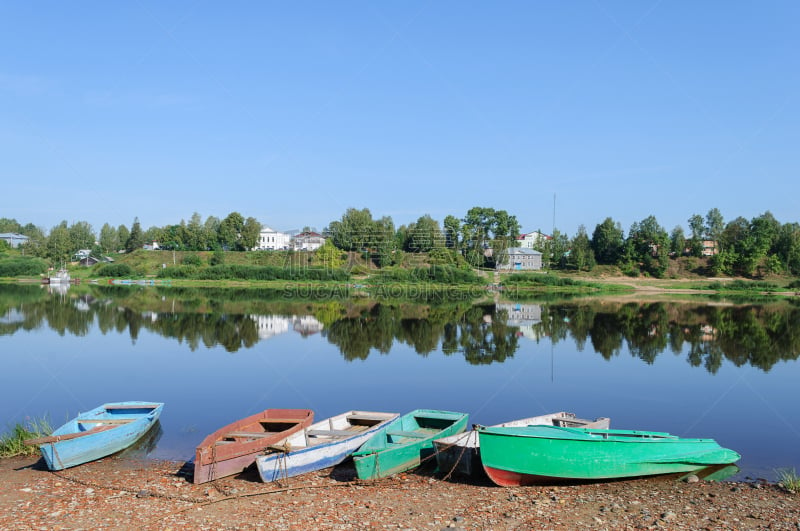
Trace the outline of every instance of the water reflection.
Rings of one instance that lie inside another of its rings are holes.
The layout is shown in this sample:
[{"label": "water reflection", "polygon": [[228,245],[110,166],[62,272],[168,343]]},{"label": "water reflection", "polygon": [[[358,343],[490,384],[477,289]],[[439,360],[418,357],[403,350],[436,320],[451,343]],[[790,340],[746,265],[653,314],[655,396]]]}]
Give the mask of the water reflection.
[{"label": "water reflection", "polygon": [[186,344],[192,349],[220,346],[233,353],[282,334],[319,335],[338,348],[346,360],[364,360],[373,352],[387,354],[395,343],[406,344],[423,357],[439,349],[447,355],[461,355],[469,364],[501,363],[518,352],[521,342],[552,338],[553,342],[573,340],[580,351],[589,348],[608,360],[625,352],[651,365],[663,352],[686,353],[688,364],[716,373],[725,359],[738,366],[749,365],[768,371],[779,361],[797,359],[800,349],[800,309],[796,303],[784,301],[768,304],[720,304],[660,302],[615,302],[601,299],[542,304],[508,301],[474,304],[468,301],[434,305],[354,299],[300,300],[288,298],[278,290],[150,288],[127,286],[74,286],[66,293],[54,293],[40,286],[0,285],[0,336],[47,326],[61,335],[85,336],[96,326],[103,334],[114,332],[127,335],[135,342],[143,329]]}]

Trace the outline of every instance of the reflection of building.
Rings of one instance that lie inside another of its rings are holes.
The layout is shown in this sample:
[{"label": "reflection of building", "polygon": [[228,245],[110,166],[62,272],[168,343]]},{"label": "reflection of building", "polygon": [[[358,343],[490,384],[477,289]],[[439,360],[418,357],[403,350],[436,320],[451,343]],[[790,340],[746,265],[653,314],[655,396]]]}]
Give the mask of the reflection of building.
[{"label": "reflection of building", "polygon": [[325,326],[315,318],[309,315],[299,316],[259,315],[254,315],[250,317],[255,321],[259,339],[268,339],[279,334],[287,332],[291,329],[305,337],[320,332]]},{"label": "reflection of building", "polygon": [[520,328],[520,335],[529,339],[539,339],[543,334],[535,330],[534,326],[541,323],[541,305],[537,304],[505,303],[498,303],[496,306],[496,312],[505,312],[507,316],[506,325]]}]

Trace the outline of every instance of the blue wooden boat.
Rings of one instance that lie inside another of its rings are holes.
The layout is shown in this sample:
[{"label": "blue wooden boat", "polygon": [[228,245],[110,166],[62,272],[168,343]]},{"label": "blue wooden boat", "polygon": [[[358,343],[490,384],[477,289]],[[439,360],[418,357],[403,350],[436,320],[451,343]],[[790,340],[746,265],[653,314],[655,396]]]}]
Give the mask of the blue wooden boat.
[{"label": "blue wooden boat", "polygon": [[357,474],[360,479],[377,479],[417,467],[427,458],[434,456],[433,440],[463,432],[466,428],[468,415],[464,413],[422,409],[418,409],[399,417],[380,430],[352,455]]},{"label": "blue wooden boat", "polygon": [[79,415],[57,429],[50,436],[24,441],[29,445],[38,445],[49,470],[60,470],[78,465],[104,457],[125,449],[139,439],[159,420],[164,403],[129,401],[108,403]]},{"label": "blue wooden boat", "polygon": [[376,433],[400,415],[396,413],[361,411],[350,411],[316,422],[307,428],[292,435],[285,440],[286,452],[274,451],[255,459],[262,481],[269,482],[335,466],[342,462]]}]

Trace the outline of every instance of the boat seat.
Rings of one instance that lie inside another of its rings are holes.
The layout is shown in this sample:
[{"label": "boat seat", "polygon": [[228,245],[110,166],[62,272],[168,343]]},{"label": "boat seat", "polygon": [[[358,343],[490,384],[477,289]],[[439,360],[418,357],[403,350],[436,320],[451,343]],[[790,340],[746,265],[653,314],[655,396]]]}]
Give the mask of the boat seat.
[{"label": "boat seat", "polygon": [[307,420],[307,418],[299,418],[301,419],[293,418],[272,418],[266,417],[268,418],[263,418],[258,420],[259,423],[283,423],[281,424],[290,423],[301,423]]},{"label": "boat seat", "polygon": [[109,419],[98,418],[94,419],[78,419],[77,422],[84,424],[94,423],[115,424],[124,424],[133,422],[138,419],[134,418],[116,419]]},{"label": "boat seat", "polygon": [[347,430],[308,430],[307,435],[314,437],[346,437],[355,434],[351,431]]},{"label": "boat seat", "polygon": [[400,437],[419,438],[425,438],[429,436],[422,433],[412,431],[390,430],[391,431],[386,431],[387,435]]},{"label": "boat seat", "polygon": [[379,416],[363,414],[353,414],[351,415],[347,415],[346,418],[347,420],[366,421],[381,421],[388,420],[389,417],[385,416]]},{"label": "boat seat", "polygon": [[274,433],[262,432],[229,432],[224,435],[224,437],[235,438],[262,438],[274,435]]},{"label": "boat seat", "polygon": [[160,406],[157,404],[118,404],[120,405],[115,405],[105,408],[106,410],[129,409],[155,409]]}]

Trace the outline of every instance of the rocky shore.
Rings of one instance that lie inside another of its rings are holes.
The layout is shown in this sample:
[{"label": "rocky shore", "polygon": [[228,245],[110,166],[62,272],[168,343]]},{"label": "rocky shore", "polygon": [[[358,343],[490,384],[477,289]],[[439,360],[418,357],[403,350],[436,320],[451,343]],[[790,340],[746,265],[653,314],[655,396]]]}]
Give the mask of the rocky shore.
[{"label": "rocky shore", "polygon": [[686,482],[667,477],[592,484],[510,488],[499,488],[486,481],[442,480],[430,470],[398,475],[389,479],[368,483],[358,481],[348,464],[269,485],[260,482],[255,471],[203,485],[192,485],[182,463],[125,460],[113,457],[57,473],[47,471],[36,458],[0,459],[0,530],[125,529],[175,530],[180,529],[274,529],[278,530],[347,529],[455,529],[472,530],[529,529],[556,530],[595,529],[624,530],[652,529],[699,530],[800,529],[800,497],[768,483]]}]

